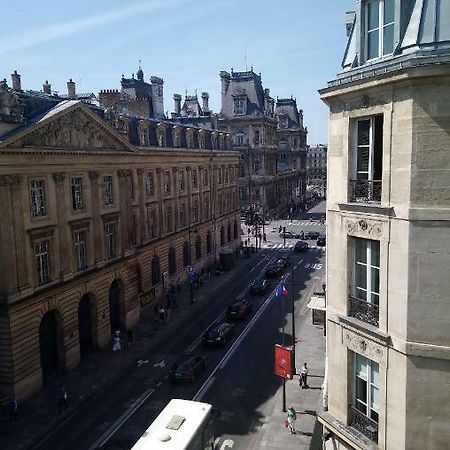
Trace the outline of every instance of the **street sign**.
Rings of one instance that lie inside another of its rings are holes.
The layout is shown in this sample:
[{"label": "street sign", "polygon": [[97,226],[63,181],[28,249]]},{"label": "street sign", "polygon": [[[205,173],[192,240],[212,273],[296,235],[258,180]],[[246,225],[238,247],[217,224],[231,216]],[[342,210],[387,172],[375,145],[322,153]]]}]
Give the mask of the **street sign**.
[{"label": "street sign", "polygon": [[275,375],[285,379],[293,379],[292,368],[293,367],[292,360],[292,348],[288,347],[284,347],[278,344],[275,344],[274,354],[275,358],[274,371]]}]

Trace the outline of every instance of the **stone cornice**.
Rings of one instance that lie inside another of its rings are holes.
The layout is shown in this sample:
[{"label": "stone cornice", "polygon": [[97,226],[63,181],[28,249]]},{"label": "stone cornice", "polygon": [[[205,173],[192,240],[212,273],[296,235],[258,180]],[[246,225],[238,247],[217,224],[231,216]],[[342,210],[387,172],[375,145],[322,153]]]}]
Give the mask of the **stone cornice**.
[{"label": "stone cornice", "polygon": [[1,175],[0,178],[0,186],[12,185],[16,185],[21,183],[22,179],[22,175],[12,174],[10,175]]}]

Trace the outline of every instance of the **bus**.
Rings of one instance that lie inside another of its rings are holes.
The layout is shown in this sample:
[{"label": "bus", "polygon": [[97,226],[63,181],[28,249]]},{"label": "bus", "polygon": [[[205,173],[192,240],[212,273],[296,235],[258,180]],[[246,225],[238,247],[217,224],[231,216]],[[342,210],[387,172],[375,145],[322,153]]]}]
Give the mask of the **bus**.
[{"label": "bus", "polygon": [[212,405],[200,402],[178,399],[172,399],[144,433],[131,450],[214,450],[214,426],[213,409]]}]

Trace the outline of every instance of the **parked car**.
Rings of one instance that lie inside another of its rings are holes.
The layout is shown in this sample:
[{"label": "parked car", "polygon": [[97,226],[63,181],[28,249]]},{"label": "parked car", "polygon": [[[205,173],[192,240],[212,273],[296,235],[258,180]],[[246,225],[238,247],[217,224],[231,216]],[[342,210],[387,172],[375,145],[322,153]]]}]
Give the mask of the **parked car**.
[{"label": "parked car", "polygon": [[269,282],[264,276],[260,276],[254,280],[250,286],[250,290],[249,288],[250,293],[255,294],[263,294],[267,292],[270,286]]},{"label": "parked car", "polygon": [[322,234],[317,238],[316,244],[319,248],[320,247],[326,246],[326,235]]},{"label": "parked car", "polygon": [[169,372],[169,377],[172,382],[181,381],[189,381],[194,382],[197,376],[206,369],[207,363],[207,358],[203,356],[189,353],[185,353],[178,358],[174,363],[171,368]]},{"label": "parked car", "polygon": [[246,298],[241,300],[237,300],[228,306],[226,312],[226,316],[227,320],[237,320],[244,319],[249,316],[252,310],[252,305]]},{"label": "parked car", "polygon": [[304,239],[309,240],[316,240],[320,235],[320,233],[316,231],[307,231],[304,235]]},{"label": "parked car", "polygon": [[205,345],[222,345],[226,343],[232,336],[234,332],[234,328],[233,325],[227,322],[219,322],[221,323],[216,323],[211,326],[205,333],[203,337],[203,341]]},{"label": "parked car", "polygon": [[292,264],[292,258],[290,254],[288,253],[284,253],[282,254],[278,254],[277,257],[277,264],[278,264],[283,268],[285,268]]},{"label": "parked car", "polygon": [[275,262],[273,263],[272,263],[267,267],[265,272],[265,276],[269,278],[277,278],[281,275],[283,268],[281,265],[276,262]]},{"label": "parked car", "polygon": [[296,234],[290,231],[281,231],[283,232],[279,233],[280,238],[284,238],[289,239],[296,238]]},{"label": "parked car", "polygon": [[294,251],[297,252],[306,252],[309,248],[308,243],[304,241],[300,240],[301,241],[297,241],[294,246]]}]

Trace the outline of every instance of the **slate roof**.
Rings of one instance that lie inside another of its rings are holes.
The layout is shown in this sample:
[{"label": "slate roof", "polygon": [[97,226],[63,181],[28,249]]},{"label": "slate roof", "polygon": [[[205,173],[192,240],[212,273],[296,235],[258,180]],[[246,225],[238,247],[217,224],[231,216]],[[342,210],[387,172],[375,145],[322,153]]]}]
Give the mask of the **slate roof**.
[{"label": "slate roof", "polygon": [[288,116],[288,121],[287,128],[299,128],[300,124],[299,115],[296,100],[291,98],[292,99],[278,99],[276,104],[275,113],[278,116]]}]

